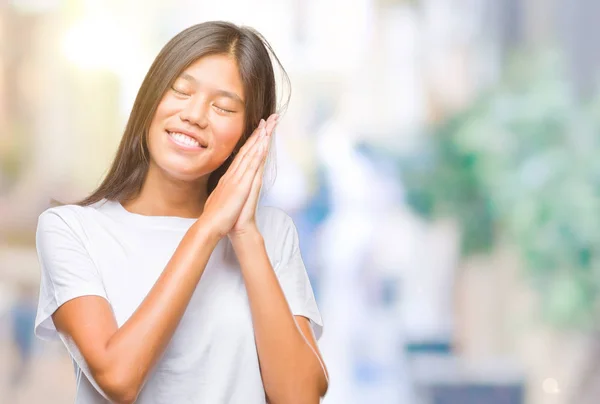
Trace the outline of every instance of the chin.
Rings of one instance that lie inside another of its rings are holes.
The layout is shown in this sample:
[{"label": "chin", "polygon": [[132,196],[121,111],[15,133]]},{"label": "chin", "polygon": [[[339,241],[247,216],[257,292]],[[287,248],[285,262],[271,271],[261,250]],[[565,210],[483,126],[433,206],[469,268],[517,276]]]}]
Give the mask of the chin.
[{"label": "chin", "polygon": [[213,164],[190,164],[190,162],[174,161],[159,161],[154,164],[155,168],[164,173],[170,178],[178,181],[189,182],[198,182],[209,175],[218,168],[219,165]]},{"label": "chin", "polygon": [[196,182],[209,175],[211,171],[202,170],[195,167],[170,166],[161,168],[161,172],[162,171],[167,174],[167,176],[174,180],[188,182]]}]

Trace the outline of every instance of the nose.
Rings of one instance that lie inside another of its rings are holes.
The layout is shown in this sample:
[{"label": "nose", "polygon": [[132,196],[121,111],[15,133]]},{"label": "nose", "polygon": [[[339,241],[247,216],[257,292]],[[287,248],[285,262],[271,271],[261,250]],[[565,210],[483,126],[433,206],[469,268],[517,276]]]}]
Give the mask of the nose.
[{"label": "nose", "polygon": [[202,96],[197,96],[189,98],[185,108],[181,109],[180,116],[181,120],[186,122],[192,125],[196,125],[204,129],[207,125],[207,120],[208,104]]}]

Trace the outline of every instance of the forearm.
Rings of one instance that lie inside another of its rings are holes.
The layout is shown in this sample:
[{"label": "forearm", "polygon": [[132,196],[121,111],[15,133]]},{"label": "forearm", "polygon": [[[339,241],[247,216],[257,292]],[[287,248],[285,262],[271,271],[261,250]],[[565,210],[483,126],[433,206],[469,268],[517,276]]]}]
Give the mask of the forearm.
[{"label": "forearm", "polygon": [[178,325],[185,311],[213,250],[219,240],[204,228],[202,222],[198,221],[189,229],[157,281],[133,315],[108,339],[105,350],[105,362],[110,364],[105,375],[112,379],[120,379],[125,386],[138,392],[150,370],[163,353]]},{"label": "forearm", "polygon": [[294,318],[275,273],[270,263],[262,237],[257,232],[240,239],[231,240],[240,263],[248,295],[252,316],[255,337],[263,382],[270,404],[287,403],[315,403],[319,402],[321,378],[324,378],[323,369],[317,356],[305,339]]}]

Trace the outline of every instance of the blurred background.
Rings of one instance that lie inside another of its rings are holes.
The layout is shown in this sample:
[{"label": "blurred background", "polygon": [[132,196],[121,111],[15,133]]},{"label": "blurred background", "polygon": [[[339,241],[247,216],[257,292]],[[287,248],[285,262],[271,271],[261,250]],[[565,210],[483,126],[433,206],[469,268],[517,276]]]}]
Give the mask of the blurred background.
[{"label": "blurred background", "polygon": [[331,378],[326,404],[579,404],[596,403],[600,394],[600,198],[600,98],[598,90],[600,3],[595,0],[219,0],[145,0],[0,0],[0,358],[0,403],[68,403],[74,398],[73,368],[62,345],[36,341],[32,335],[39,276],[34,240],[37,217],[54,199],[71,202],[88,194],[99,182],[111,162],[139,85],[156,54],[171,37],[191,24],[216,19],[254,26],[270,41],[292,80],[292,100],[277,132],[278,179],[264,202],[287,210],[299,229],[302,251],[326,326],[320,344]]}]

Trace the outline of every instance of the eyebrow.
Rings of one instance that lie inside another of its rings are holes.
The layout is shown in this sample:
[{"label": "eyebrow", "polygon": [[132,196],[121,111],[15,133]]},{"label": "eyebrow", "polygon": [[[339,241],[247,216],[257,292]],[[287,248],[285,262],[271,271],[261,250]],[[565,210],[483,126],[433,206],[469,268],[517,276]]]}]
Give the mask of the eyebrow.
[{"label": "eyebrow", "polygon": [[[229,98],[242,104],[245,104],[241,97],[239,97],[236,93],[220,89],[214,89],[213,92],[218,95],[220,96]],[[198,82],[194,77],[189,74],[184,72],[179,77],[194,84],[198,84]]]}]

